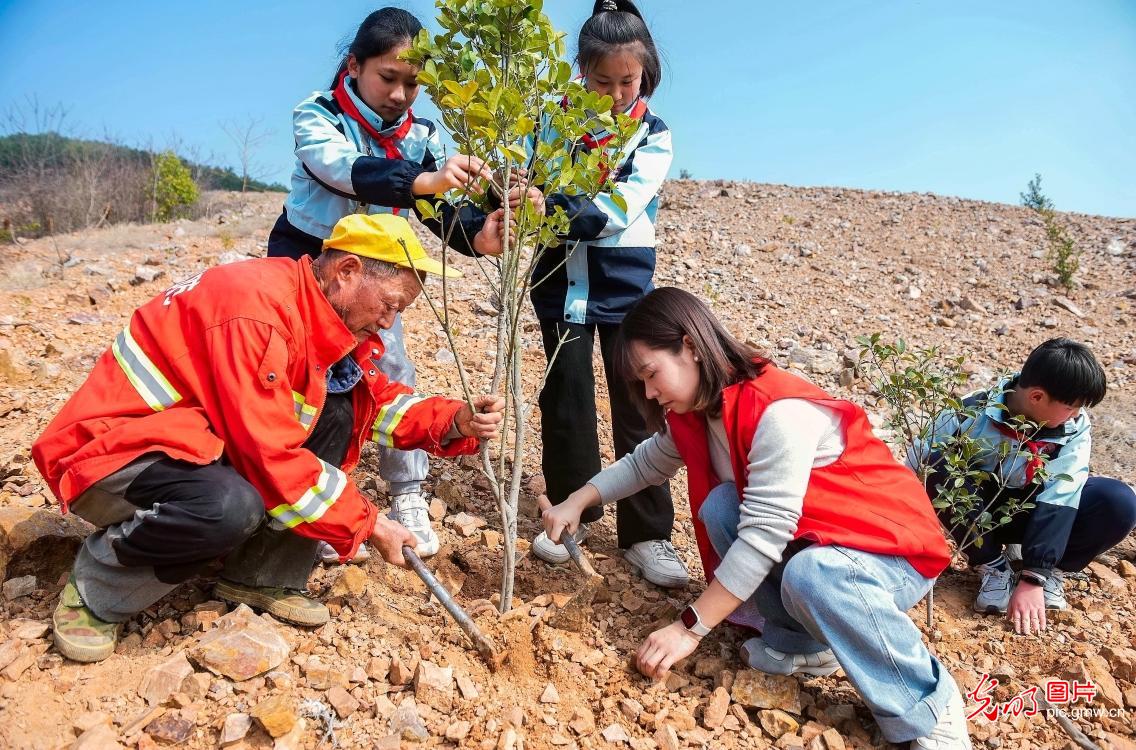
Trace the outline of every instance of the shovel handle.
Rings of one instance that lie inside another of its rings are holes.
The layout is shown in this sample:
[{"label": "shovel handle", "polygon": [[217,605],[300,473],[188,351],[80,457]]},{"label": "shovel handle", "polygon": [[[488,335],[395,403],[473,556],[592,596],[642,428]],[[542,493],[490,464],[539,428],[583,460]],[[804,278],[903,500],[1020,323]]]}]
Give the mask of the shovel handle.
[{"label": "shovel handle", "polygon": [[453,599],[447,590],[427,568],[411,547],[403,545],[402,554],[414,571],[452,617],[472,640],[478,652],[494,671],[500,666],[501,660],[494,646],[482,633],[470,617]]},{"label": "shovel handle", "polygon": [[598,575],[588,559],[584,556],[572,534],[565,529],[561,534],[561,544],[563,544],[574,562],[580,570],[590,577],[595,577]]}]

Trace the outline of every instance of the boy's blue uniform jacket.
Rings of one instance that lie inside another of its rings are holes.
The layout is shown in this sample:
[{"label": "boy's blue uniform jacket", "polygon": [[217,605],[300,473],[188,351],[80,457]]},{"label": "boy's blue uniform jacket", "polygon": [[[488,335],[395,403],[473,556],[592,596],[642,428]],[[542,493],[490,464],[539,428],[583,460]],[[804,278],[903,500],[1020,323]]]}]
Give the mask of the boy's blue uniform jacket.
[{"label": "boy's blue uniform jacket", "polygon": [[[559,205],[572,220],[562,244],[548,249],[533,270],[534,283],[540,282],[530,293],[538,319],[548,321],[561,320],[579,324],[620,323],[632,306],[653,288],[652,279],[655,266],[655,222],[658,206],[658,195],[673,159],[671,133],[665,122],[647,109],[637,130],[611,164],[614,189],[626,202],[626,212],[616,205],[609,193],[601,193],[594,199],[557,193],[546,195],[546,213],[552,213]],[[472,238],[481,226],[462,210],[461,220],[467,237]],[[558,136],[547,124],[539,136],[548,143]],[[451,239],[451,246],[466,254],[473,254],[472,248]],[[529,153],[535,145],[530,137]]]},{"label": "boy's blue uniform jacket", "polygon": [[[1030,511],[1022,544],[1023,567],[1047,578],[1063,555],[1078,508],[1082,490],[1088,477],[1091,445],[1091,425],[1087,411],[1082,408],[1076,416],[1058,427],[1041,429],[1031,440],[1045,444],[1047,476],[1069,475],[1069,480],[1047,479],[1030,498],[1037,506]],[[952,411],[940,415],[933,428],[933,435],[927,443],[922,443],[908,450],[907,463],[914,470],[918,455],[926,456],[935,444],[957,434],[966,434],[984,446],[975,468],[1002,476],[1008,489],[1027,491],[1027,459],[1018,452],[1028,454],[1028,449],[1002,430],[1012,431],[1009,412],[992,404],[973,418],[964,418]],[[1004,405],[1005,393],[1016,387],[1017,379],[1016,374],[1001,381],[992,392],[1001,394],[996,401]],[[987,403],[989,391],[968,396],[978,403]],[[998,447],[1005,442],[1011,443],[1007,457],[1002,459]]]},{"label": "boy's blue uniform jacket", "polygon": [[[336,102],[332,91],[315,92],[296,107],[293,113],[296,165],[291,178],[291,189],[285,203],[284,212],[289,224],[308,235],[322,240],[329,237],[336,222],[350,213],[401,213],[404,217],[415,205],[415,197],[411,190],[414,180],[424,171],[436,171],[445,161],[436,126],[431,121],[408,113],[385,128],[381,118],[361,100],[351,78],[347,78],[345,90],[370,125],[383,136],[392,136],[411,118],[412,122],[405,135],[395,142],[402,159],[388,158],[385,149],[373,140]],[[457,214],[463,229],[469,230],[468,243],[453,243],[462,251],[472,255],[469,245],[484,221],[484,216],[472,216],[465,207]],[[442,213],[447,226],[456,213],[443,203]],[[437,221],[424,221],[425,225],[440,236],[441,224]]]}]

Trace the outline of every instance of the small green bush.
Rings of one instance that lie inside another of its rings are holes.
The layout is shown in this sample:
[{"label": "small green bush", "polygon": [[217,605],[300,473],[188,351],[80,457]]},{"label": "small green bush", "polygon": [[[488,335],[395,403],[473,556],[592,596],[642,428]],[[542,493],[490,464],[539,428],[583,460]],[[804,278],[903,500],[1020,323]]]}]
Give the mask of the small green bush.
[{"label": "small green bush", "polygon": [[1027,190],[1020,195],[1022,205],[1038,213],[1042,217],[1047,239],[1049,256],[1053,269],[1063,287],[1070,288],[1074,285],[1074,278],[1079,268],[1079,258],[1081,252],[1065,228],[1058,220],[1053,202],[1041,190],[1041,176],[1037,173],[1027,185]]},{"label": "small green bush", "polygon": [[166,151],[157,155],[154,162],[154,188],[155,218],[159,221],[166,221],[187,215],[189,208],[198,200],[198,190],[188,167],[171,151]]}]

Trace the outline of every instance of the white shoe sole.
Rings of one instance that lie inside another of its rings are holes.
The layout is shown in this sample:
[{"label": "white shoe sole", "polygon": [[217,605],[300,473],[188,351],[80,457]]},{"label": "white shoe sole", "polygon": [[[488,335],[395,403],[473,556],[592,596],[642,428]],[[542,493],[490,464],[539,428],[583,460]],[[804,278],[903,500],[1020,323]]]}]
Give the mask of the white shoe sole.
[{"label": "white shoe sole", "polygon": [[832,665],[822,665],[812,666],[808,665],[795,668],[790,672],[786,673],[782,671],[772,672],[767,672],[751,662],[751,648],[757,648],[757,646],[751,647],[748,642],[741,644],[740,655],[744,663],[752,669],[768,674],[787,676],[798,674],[820,677],[832,675],[840,669],[839,663]]}]

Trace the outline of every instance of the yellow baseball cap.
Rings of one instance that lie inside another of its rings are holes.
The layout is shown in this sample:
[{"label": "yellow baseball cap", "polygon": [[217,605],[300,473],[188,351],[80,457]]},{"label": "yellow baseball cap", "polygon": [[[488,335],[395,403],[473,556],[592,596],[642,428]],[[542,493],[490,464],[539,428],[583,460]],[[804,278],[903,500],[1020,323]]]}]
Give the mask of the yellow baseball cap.
[{"label": "yellow baseball cap", "polygon": [[429,257],[412,230],[407,220],[393,214],[366,214],[354,213],[346,216],[337,222],[330,237],[323,242],[323,250],[331,248],[413,269],[448,278],[461,278],[463,273],[448,265],[443,267],[442,263]]}]

